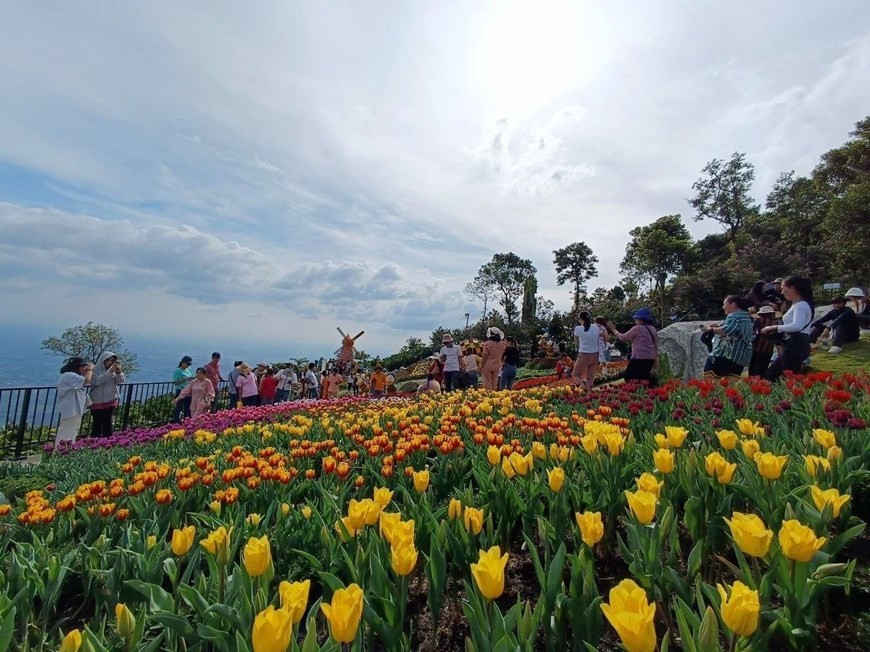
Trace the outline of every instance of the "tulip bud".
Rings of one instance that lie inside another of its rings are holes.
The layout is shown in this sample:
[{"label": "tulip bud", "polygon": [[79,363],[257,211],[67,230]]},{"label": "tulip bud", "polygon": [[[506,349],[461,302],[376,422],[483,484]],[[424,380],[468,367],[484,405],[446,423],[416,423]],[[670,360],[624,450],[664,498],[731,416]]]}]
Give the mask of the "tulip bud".
[{"label": "tulip bud", "polygon": [[82,645],[82,635],[78,629],[74,629],[67,633],[62,642],[58,652],[78,652]]},{"label": "tulip bud", "polygon": [[136,620],[132,612],[128,609],[126,605],[122,603],[117,603],[115,607],[116,621],[116,631],[123,639],[130,639],[135,632],[136,626]]}]

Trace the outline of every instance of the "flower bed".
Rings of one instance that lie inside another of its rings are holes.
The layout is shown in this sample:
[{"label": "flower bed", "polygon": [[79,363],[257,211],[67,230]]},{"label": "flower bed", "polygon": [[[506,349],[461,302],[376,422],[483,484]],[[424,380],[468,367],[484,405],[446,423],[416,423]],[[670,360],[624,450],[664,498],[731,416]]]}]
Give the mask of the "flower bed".
[{"label": "flower bed", "polygon": [[318,650],[353,642],[357,649],[508,649],[651,650],[667,641],[670,649],[812,649],[820,645],[860,645],[842,593],[857,573],[865,573],[864,498],[851,490],[868,474],[867,377],[816,375],[772,386],[763,382],[670,382],[649,390],[626,384],[608,385],[586,396],[567,386],[545,386],[508,393],[467,392],[432,397],[304,402],[221,413],[178,426],[136,431],[46,457],[38,469],[53,483],[0,510],[0,610],[3,638],[15,650],[83,643],[95,650]]}]

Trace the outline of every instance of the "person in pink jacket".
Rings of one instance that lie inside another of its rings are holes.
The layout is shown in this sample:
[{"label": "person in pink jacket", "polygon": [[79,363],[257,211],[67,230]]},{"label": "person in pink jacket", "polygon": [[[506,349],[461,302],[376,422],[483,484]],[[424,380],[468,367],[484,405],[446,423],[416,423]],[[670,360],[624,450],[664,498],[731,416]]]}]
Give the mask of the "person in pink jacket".
[{"label": "person in pink jacket", "polygon": [[483,379],[483,388],[497,391],[499,387],[498,380],[502,364],[502,355],[506,347],[502,331],[495,327],[490,327],[487,331],[487,340],[483,346],[483,351],[481,359],[481,372]]},{"label": "person in pink jacket", "polygon": [[191,417],[195,418],[201,415],[209,413],[215,394],[214,386],[211,380],[207,377],[205,368],[201,367],[196,369],[195,378],[184,387],[174,401],[176,403],[188,397],[191,397]]}]

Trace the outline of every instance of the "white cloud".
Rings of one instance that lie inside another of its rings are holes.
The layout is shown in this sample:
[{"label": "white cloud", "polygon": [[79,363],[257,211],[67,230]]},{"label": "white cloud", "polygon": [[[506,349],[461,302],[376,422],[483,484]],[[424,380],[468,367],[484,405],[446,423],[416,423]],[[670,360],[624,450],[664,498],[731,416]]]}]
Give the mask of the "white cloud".
[{"label": "white cloud", "polygon": [[65,301],[50,299],[77,286],[124,292],[151,305],[135,323],[142,330],[165,328],[164,314],[186,300],[189,312],[218,325],[225,311],[263,311],[255,332],[274,333],[270,320],[290,323],[331,347],[320,320],[374,321],[396,346],[403,340],[400,323],[421,330],[463,322],[462,287],[494,252],[513,250],[538,266],[541,291],[567,307],[569,294],[555,285],[551,251],[579,239],[588,243],[600,258],[600,285],[614,285],[629,229],[669,213],[682,213],[694,234],[708,233],[715,225],[692,223],[685,199],[706,161],[743,150],[758,167],[755,195],[760,200],[781,170],[809,171],[822,152],[843,142],[853,123],[867,115],[870,4],[854,0],[829,5],[786,2],[687,3],[673,0],[646,6],[627,0],[583,4],[549,0],[540,4],[437,3],[421,8],[366,3],[299,5],[271,1],[248,6],[218,0],[205,12],[180,4],[158,6],[13,4],[4,9],[0,40],[0,78],[5,100],[0,105],[0,263],[8,272],[0,297],[5,306],[28,287],[47,301],[42,319],[66,319]]}]

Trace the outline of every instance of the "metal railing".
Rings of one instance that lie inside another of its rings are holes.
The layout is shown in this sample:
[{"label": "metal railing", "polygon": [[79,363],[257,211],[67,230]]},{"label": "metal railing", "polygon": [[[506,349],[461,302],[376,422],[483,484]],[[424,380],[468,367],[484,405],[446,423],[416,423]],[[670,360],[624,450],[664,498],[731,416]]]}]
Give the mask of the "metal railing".
[{"label": "metal railing", "polygon": [[[57,407],[57,391],[55,387],[23,387],[19,388],[0,388],[0,418],[5,417],[4,426],[0,440],[0,457],[19,457],[54,441],[60,417]],[[113,414],[113,431],[121,431],[130,428],[162,425],[172,420],[174,406],[175,388],[171,382],[152,382],[148,383],[129,383],[119,386],[120,401]],[[224,381],[218,389],[218,410],[228,407],[229,398],[224,390],[228,385]],[[85,413],[80,430],[80,436],[88,436],[92,430],[90,412]]]}]

